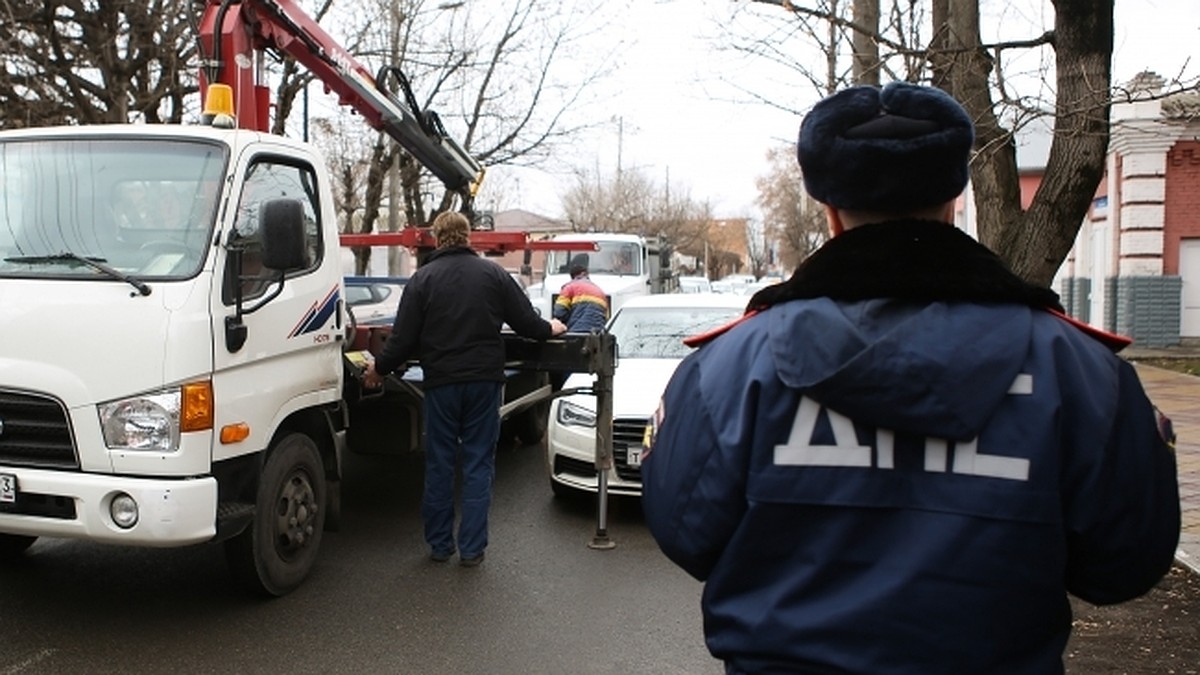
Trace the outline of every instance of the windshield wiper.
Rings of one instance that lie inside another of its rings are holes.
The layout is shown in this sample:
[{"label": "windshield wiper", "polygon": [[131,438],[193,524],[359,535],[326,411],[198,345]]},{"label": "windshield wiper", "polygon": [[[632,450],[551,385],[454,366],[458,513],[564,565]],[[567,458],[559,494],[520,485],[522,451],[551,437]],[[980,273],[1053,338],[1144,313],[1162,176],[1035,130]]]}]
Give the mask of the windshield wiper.
[{"label": "windshield wiper", "polygon": [[151,292],[151,287],[141,280],[129,276],[106,264],[106,258],[82,256],[73,252],[65,251],[54,255],[24,256],[4,257],[5,262],[22,263],[80,262],[110,277],[127,283],[133,287],[143,296],[148,296]]}]

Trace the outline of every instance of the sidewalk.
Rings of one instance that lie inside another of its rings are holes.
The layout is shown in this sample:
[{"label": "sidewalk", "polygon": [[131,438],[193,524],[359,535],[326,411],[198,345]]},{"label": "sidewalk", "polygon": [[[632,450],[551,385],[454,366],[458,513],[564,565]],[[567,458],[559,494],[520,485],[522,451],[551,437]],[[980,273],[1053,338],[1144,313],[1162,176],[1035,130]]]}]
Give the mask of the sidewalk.
[{"label": "sidewalk", "polygon": [[1196,572],[1200,574],[1200,377],[1136,363],[1139,354],[1123,354],[1125,357],[1134,362],[1144,387],[1153,403],[1172,420],[1177,439],[1176,454],[1182,512],[1181,536],[1176,558]]}]

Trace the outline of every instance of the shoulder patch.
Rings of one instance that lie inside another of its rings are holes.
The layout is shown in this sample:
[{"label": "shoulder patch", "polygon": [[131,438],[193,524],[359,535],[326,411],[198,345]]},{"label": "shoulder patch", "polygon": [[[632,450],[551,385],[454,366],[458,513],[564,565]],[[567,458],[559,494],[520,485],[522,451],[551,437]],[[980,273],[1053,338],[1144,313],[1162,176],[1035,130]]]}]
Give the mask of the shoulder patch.
[{"label": "shoulder patch", "polygon": [[1045,311],[1065,321],[1103,344],[1115,353],[1132,344],[1132,338],[1102,330],[1059,311],[1047,308]]}]

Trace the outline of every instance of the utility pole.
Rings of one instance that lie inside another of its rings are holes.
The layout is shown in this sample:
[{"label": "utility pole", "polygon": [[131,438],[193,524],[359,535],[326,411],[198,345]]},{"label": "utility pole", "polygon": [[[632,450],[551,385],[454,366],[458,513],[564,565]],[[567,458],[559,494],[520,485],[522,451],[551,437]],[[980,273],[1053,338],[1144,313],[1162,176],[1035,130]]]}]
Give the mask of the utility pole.
[{"label": "utility pole", "polygon": [[617,116],[618,126],[617,171],[617,182],[620,183],[622,177],[623,163],[622,165],[623,142],[623,131],[624,127],[623,120],[623,116]]}]

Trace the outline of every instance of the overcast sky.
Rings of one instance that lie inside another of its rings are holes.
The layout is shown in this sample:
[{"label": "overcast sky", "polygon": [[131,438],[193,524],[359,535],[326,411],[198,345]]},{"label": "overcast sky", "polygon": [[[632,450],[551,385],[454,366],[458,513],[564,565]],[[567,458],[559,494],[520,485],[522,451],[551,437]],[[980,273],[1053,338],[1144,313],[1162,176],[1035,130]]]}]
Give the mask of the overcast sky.
[{"label": "overcast sky", "polygon": [[[794,82],[770,80],[779,74],[747,68],[732,55],[715,48],[718,25],[747,0],[640,0],[606,33],[630,39],[633,46],[623,52],[619,72],[606,83],[613,90],[605,99],[609,122],[571,151],[576,164],[612,177],[619,161],[623,169],[641,169],[661,186],[669,183],[674,194],[685,191],[698,201],[709,200],[719,217],[754,216],[755,178],[766,171],[765,153],[772,146],[793,141],[801,118],[766,106],[734,101],[739,95],[722,80],[743,82],[756,91],[779,91],[801,110],[811,105],[817,98]],[[1114,82],[1123,83],[1142,70],[1153,70],[1170,79],[1182,75],[1194,83],[1200,70],[1200,0],[1116,0]],[[490,176],[507,194],[504,207],[525,209],[548,216],[560,216],[560,196],[574,182],[569,176],[495,168]],[[984,0],[984,25],[1005,26],[1019,31],[1007,37],[1034,37],[1053,24],[1049,0]],[[1024,67],[1036,71],[1036,63],[1025,62]]]}]

